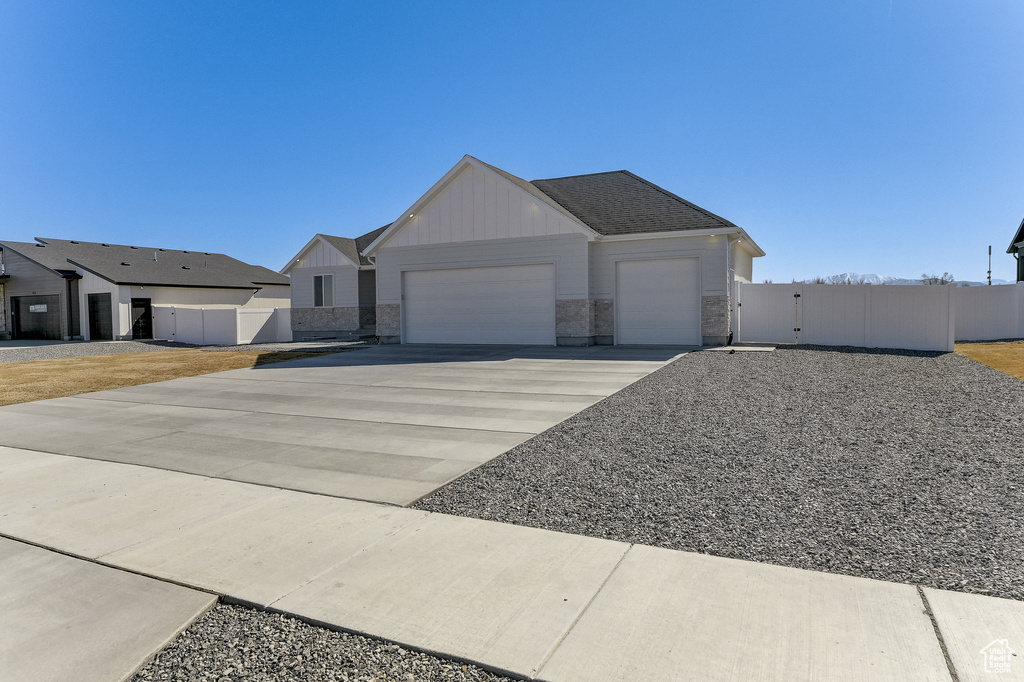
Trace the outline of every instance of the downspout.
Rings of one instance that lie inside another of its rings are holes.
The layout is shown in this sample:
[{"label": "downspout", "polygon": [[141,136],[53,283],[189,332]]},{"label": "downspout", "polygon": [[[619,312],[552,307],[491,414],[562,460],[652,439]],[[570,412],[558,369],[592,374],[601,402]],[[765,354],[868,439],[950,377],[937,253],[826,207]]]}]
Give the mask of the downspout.
[{"label": "downspout", "polygon": [[730,315],[729,317],[730,325],[728,337],[726,345],[732,345],[738,322],[739,313],[737,302],[737,286],[735,280],[735,273],[732,258],[732,244],[740,239],[736,233],[726,234],[727,241],[726,250],[727,281],[728,283]]}]

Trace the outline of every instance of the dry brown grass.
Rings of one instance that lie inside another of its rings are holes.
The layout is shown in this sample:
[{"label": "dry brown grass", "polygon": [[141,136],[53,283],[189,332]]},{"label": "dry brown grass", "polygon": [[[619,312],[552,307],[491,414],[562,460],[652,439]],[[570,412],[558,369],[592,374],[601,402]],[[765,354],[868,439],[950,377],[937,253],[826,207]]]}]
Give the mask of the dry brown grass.
[{"label": "dry brown grass", "polygon": [[1020,342],[989,344],[955,344],[955,352],[1014,377],[1024,380],[1024,343]]},{"label": "dry brown grass", "polygon": [[0,364],[0,406],[149,383],[234,369],[246,368],[319,355],[324,353],[292,351],[265,352],[261,351],[231,351],[213,352],[194,349],[175,350],[90,356]]}]

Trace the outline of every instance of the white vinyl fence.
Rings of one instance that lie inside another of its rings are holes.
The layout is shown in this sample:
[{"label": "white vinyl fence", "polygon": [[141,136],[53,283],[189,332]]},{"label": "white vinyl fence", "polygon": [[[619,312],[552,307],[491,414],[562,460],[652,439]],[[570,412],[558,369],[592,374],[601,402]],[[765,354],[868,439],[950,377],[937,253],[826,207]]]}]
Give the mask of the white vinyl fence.
[{"label": "white vinyl fence", "polygon": [[212,308],[169,306],[153,306],[154,326],[154,338],[171,340],[198,345],[232,345],[292,341],[289,308],[260,309],[232,308]]},{"label": "white vinyl fence", "polygon": [[736,335],[739,341],[776,342],[924,350],[952,351],[954,342],[954,286],[854,286],[815,284],[763,285],[742,283],[738,288],[738,321]]},{"label": "white vinyl fence", "polygon": [[989,340],[1019,338],[1024,338],[1024,282],[1015,284],[986,286],[958,287],[956,291],[956,340]]},{"label": "white vinyl fence", "polygon": [[988,340],[1024,337],[1024,282],[1013,285],[958,287],[953,286],[784,284],[741,284],[737,286],[737,308],[735,336],[738,341],[809,344],[952,351],[955,340]]}]

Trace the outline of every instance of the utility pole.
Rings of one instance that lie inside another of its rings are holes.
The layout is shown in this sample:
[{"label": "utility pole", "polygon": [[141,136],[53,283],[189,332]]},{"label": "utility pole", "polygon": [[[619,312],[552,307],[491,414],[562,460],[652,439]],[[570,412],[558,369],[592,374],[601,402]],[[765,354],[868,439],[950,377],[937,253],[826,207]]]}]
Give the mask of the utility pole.
[{"label": "utility pole", "polygon": [[988,280],[988,284],[990,287],[992,283],[991,280],[991,262],[992,248],[990,244],[988,247],[988,271],[987,276]]}]

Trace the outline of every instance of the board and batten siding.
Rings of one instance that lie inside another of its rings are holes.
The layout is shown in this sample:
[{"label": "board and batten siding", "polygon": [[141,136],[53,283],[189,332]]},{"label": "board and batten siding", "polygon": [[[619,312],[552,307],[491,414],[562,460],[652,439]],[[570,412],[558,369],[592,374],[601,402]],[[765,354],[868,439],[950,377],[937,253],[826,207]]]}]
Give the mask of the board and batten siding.
[{"label": "board and batten siding", "polygon": [[584,228],[556,209],[495,173],[469,164],[461,171],[434,197],[407,220],[406,224],[383,244],[388,247],[398,247],[453,243],[475,240],[490,240],[584,233]]},{"label": "board and batten siding", "polygon": [[647,259],[666,259],[686,257],[698,257],[700,262],[701,296],[727,296],[729,287],[726,257],[726,238],[719,236],[694,236],[602,242],[593,242],[590,252],[590,291],[593,298],[614,298],[616,261]]},{"label": "board and batten siding", "polygon": [[576,233],[520,239],[507,239],[392,248],[382,248],[377,254],[377,300],[379,304],[399,303],[402,298],[402,271],[553,263],[555,267],[556,286],[555,293],[557,299],[586,299],[588,295],[588,241],[584,235]]},{"label": "board and batten siding", "polygon": [[314,308],[313,285],[313,277],[317,275],[333,275],[334,307],[355,307],[359,305],[358,288],[358,270],[354,266],[350,265],[327,266],[311,268],[295,268],[290,271],[291,283],[291,308]]},{"label": "board and batten siding", "polygon": [[352,267],[352,262],[332,246],[320,241],[292,265],[292,269],[309,268],[331,268],[346,265]]}]

